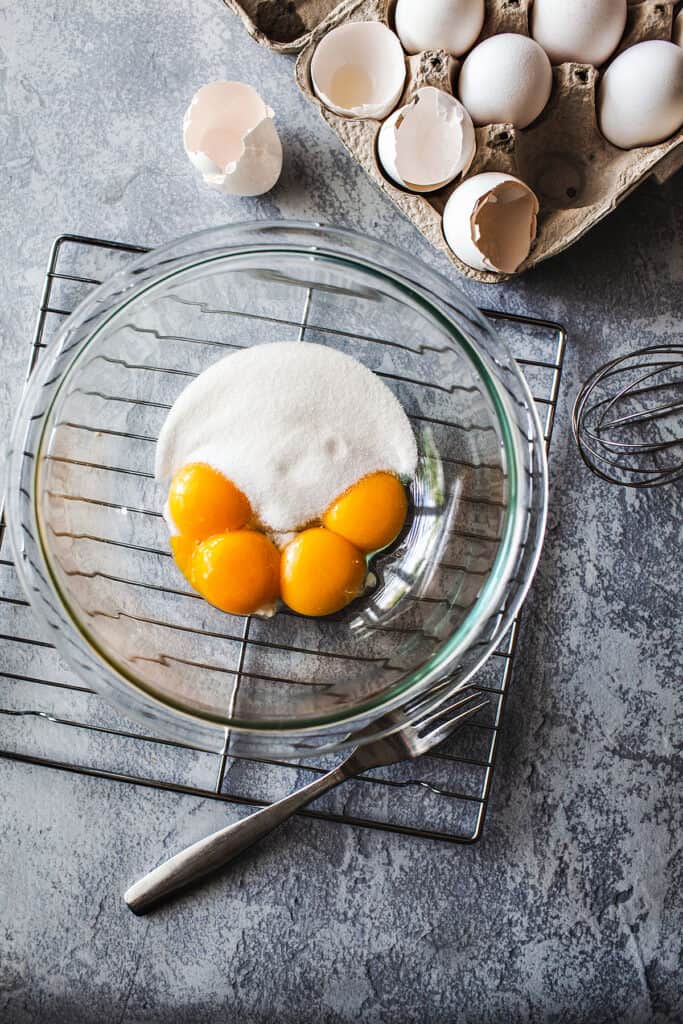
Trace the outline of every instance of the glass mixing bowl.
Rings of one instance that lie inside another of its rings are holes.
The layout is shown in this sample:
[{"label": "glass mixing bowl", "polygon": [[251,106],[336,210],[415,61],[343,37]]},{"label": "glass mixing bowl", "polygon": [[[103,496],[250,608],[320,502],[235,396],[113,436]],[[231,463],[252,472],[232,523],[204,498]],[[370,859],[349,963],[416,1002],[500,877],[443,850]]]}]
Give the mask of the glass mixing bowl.
[{"label": "glass mixing bowl", "polygon": [[[203,231],[142,256],[100,287],[72,314],[33,375],[16,420],[9,458],[8,525],[16,565],[28,596],[60,652],[90,686],[159,735],[220,750],[231,737],[231,750],[297,756],[350,744],[360,730],[399,705],[409,716],[445,698],[469,679],[503,637],[526,592],[538,559],[545,522],[546,468],[541,428],[526,383],[501,338],[448,281],[389,245],[348,231],[304,224],[259,222]],[[332,346],[357,358],[379,375],[397,396],[413,424],[419,451],[408,524],[396,543],[373,561],[371,588],[339,614],[323,619],[304,618],[283,609],[270,619],[224,615],[192,592],[173,564],[162,514],[168,484],[153,479],[155,440],[170,406],[190,380],[224,354],[251,344],[296,340]]]}]

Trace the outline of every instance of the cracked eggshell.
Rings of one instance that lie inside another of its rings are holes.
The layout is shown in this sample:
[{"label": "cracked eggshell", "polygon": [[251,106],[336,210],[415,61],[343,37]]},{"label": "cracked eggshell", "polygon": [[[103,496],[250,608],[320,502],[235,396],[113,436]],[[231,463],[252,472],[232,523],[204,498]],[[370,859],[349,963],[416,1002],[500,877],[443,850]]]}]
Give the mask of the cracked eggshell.
[{"label": "cracked eggshell", "polygon": [[535,237],[539,204],[535,195],[524,182],[510,175],[499,172],[486,172],[467,179],[454,190],[446,204],[443,215],[443,230],[448,245],[459,259],[475,270],[514,273],[528,256]]},{"label": "cracked eggshell", "polygon": [[627,0],[534,0],[531,12],[531,35],[545,50],[553,64],[576,62],[598,66],[604,63],[616,49],[625,29],[627,17]]},{"label": "cracked eggshell", "polygon": [[310,69],[311,81],[315,94],[327,108],[340,115],[349,117],[383,119],[394,109],[403,91],[406,74],[405,57],[398,37],[380,21],[345,23],[327,33],[318,44],[312,57]]},{"label": "cracked eggshell", "polygon": [[638,44],[622,52],[605,71],[599,90],[598,103],[598,118],[601,132],[610,143],[622,149],[653,145],[673,135],[683,124],[683,49],[671,42],[660,40],[650,40]]},{"label": "cracked eggshell", "polygon": [[683,47],[683,8],[676,17],[673,28],[672,41],[680,47]]},{"label": "cracked eggshell", "polygon": [[206,185],[226,193],[244,196],[257,196],[269,191],[278,180],[282,167],[282,147],[273,120],[273,111],[267,106],[253,87],[244,83],[233,81],[219,81],[204,86],[196,92],[184,116],[183,139],[186,152],[193,165],[201,172]]},{"label": "cracked eggshell", "polygon": [[480,126],[507,122],[518,128],[524,128],[537,118],[545,107],[551,95],[553,79],[550,61],[542,47],[529,37],[514,33],[503,33],[488,38],[473,49],[466,58],[461,69],[458,84],[458,93],[461,101],[470,113],[475,124]]},{"label": "cracked eggshell", "polygon": [[396,31],[406,52],[413,54],[429,49],[443,49],[455,56],[460,56],[474,44],[483,27],[485,15],[485,0],[398,0],[395,12]]},{"label": "cracked eggshell", "polygon": [[441,188],[466,172],[471,164],[476,151],[476,139],[473,123],[467,111],[459,101],[439,88],[428,86],[417,90],[411,102],[394,112],[382,125],[378,138],[378,155],[381,166],[394,182],[414,192],[429,192]]}]

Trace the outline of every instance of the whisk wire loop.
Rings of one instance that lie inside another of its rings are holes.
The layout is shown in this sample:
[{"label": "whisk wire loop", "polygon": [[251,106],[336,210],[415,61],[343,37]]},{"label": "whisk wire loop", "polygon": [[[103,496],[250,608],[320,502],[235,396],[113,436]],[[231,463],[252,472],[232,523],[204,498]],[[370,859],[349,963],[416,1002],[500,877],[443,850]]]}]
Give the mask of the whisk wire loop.
[{"label": "whisk wire loop", "polygon": [[616,357],[595,371],[580,390],[573,409],[572,428],[582,460],[597,476],[607,481],[634,488],[647,488],[671,483],[683,477],[683,345],[671,344],[645,347],[634,352]]}]

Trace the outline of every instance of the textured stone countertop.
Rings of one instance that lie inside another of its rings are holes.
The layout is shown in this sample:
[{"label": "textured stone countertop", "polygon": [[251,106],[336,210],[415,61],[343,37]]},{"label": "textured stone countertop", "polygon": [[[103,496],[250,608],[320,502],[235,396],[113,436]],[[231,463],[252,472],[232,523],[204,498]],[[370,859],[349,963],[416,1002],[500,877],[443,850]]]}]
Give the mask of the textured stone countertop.
[{"label": "textured stone countertop", "polygon": [[[0,1021],[50,1024],[235,1021],[315,1024],[319,1022],[513,1024],[524,1022],[645,1024],[683,1020],[681,972],[682,851],[680,730],[680,492],[631,493],[599,482],[580,465],[569,430],[569,408],[579,382],[609,355],[679,335],[683,306],[683,175],[661,188],[649,182],[573,249],[517,282],[493,289],[459,282],[477,302],[562,320],[569,329],[569,345],[552,460],[551,516],[545,554],[530,598],[484,837],[469,848],[300,819],[292,822],[221,878],[151,917],[137,920],[122,904],[121,891],[161,853],[162,837],[176,847],[242,815],[241,808],[3,761],[0,768]],[[218,0],[28,0],[0,0],[2,128],[0,171],[1,297],[0,427],[2,434],[18,396],[49,246],[65,230],[153,245],[203,226],[255,217],[310,218],[345,224],[400,244],[455,280],[454,271],[395,210],[350,158],[294,86],[292,60],[261,50]],[[276,111],[286,153],[284,175],[273,193],[260,200],[234,200],[201,187],[181,150],[181,113],[196,86],[222,76],[256,83]]]}]

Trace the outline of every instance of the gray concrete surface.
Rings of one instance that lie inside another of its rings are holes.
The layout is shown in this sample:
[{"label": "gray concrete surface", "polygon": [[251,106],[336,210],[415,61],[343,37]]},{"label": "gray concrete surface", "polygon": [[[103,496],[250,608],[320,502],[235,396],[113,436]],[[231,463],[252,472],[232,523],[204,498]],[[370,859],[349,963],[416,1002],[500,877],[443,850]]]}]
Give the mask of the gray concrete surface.
[{"label": "gray concrete surface", "polygon": [[[343,1022],[504,1024],[520,1022],[658,1024],[683,1020],[681,959],[680,492],[630,493],[599,483],[580,465],[571,440],[568,409],[579,382],[608,355],[679,334],[683,303],[683,175],[660,188],[648,183],[576,247],[523,279],[497,289],[460,284],[478,302],[559,319],[569,326],[570,342],[552,463],[552,510],[546,550],[531,598],[484,840],[464,848],[298,820],[221,878],[147,920],[133,918],[119,894],[171,834],[174,847],[241,815],[241,809],[0,761],[0,1021],[51,1024],[240,1021],[245,1024]],[[261,50],[218,0],[58,0],[1,0],[0,301],[0,428],[3,432],[17,399],[49,246],[56,235],[70,230],[152,245],[202,226],[255,217],[309,217],[349,225],[403,245],[455,280],[454,272],[377,191],[295,89],[291,60]],[[286,153],[283,180],[264,200],[236,200],[209,193],[194,177],[179,140],[182,112],[196,86],[222,76],[256,83],[276,111]]]}]

